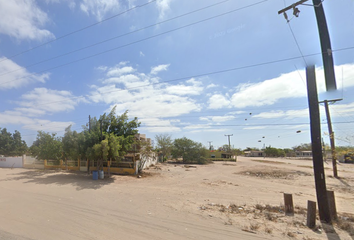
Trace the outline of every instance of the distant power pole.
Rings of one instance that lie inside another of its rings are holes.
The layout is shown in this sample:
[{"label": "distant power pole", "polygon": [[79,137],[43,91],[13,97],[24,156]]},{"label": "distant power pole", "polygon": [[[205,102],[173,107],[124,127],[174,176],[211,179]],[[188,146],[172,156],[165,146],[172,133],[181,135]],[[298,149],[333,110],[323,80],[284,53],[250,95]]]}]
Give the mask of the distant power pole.
[{"label": "distant power pole", "polygon": [[91,119],[89,114],[89,133],[91,130]]},{"label": "distant power pole", "polygon": [[229,151],[231,151],[230,137],[231,136],[233,136],[233,134],[229,135],[224,135],[228,137],[228,139]]},{"label": "distant power pole", "polygon": [[321,138],[321,128],[319,106],[317,88],[316,83],[315,66],[310,66],[306,68],[307,86],[308,98],[310,121],[311,137],[314,173],[317,199],[319,211],[320,220],[331,223],[331,219],[327,194],[325,176],[323,161],[322,149]]},{"label": "distant power pole", "polygon": [[278,14],[284,14],[285,19],[289,22],[288,17],[286,11],[293,9],[293,15],[298,18],[300,11],[296,6],[302,5],[313,6],[314,8],[317,21],[318,28],[321,46],[322,57],[325,76],[326,87],[327,91],[333,90],[337,89],[334,69],[334,65],[331,44],[330,37],[328,29],[325,15],[322,3],[322,0],[313,0],[313,5],[303,4],[309,0],[301,0],[279,11],[278,10]]},{"label": "distant power pole", "polygon": [[212,141],[208,141],[209,145],[209,150],[213,150],[211,149],[212,145],[211,146]]},{"label": "distant power pole", "polygon": [[328,128],[330,140],[331,150],[332,158],[333,172],[333,176],[336,178],[338,178],[337,165],[336,160],[338,159],[336,158],[335,143],[334,132],[333,132],[331,119],[328,102],[330,102],[334,103],[338,101],[340,101],[343,99],[336,99],[332,100],[325,100],[318,103],[324,103],[325,107]]}]

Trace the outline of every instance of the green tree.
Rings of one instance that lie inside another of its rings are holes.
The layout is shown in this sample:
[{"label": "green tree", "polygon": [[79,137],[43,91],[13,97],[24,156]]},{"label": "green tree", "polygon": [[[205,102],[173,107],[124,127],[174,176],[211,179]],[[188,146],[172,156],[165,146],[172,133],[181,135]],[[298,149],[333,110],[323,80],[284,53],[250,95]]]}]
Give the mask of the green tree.
[{"label": "green tree", "polygon": [[206,163],[206,160],[204,156],[206,155],[206,151],[207,151],[201,143],[195,142],[190,139],[183,137],[184,138],[175,139],[173,143],[172,153],[173,157],[177,158],[181,158],[183,159],[183,163],[196,163],[201,164]]},{"label": "green tree", "polygon": [[62,142],[60,137],[56,137],[55,133],[49,134],[51,133],[46,133],[43,131],[38,131],[38,133],[36,139],[33,143],[30,149],[31,154],[37,158],[37,159],[44,160],[58,160],[62,159],[63,155],[63,151]]},{"label": "green tree", "polygon": [[26,143],[21,139],[21,134],[16,129],[14,134],[9,133],[6,128],[1,129],[0,127],[0,154],[7,156],[17,156],[22,155],[26,152],[28,148]]},{"label": "green tree", "polygon": [[172,143],[171,135],[167,134],[160,134],[155,136],[156,141],[158,150],[161,151],[162,155],[162,161],[164,161],[166,156],[168,156],[170,153],[171,155],[171,150],[173,146],[173,141]]},{"label": "green tree", "polygon": [[285,153],[283,149],[279,149],[271,147],[266,147],[266,149],[264,149],[264,153],[265,153],[267,157],[284,157],[285,155]]},{"label": "green tree", "polygon": [[297,146],[293,147],[294,151],[310,151],[312,150],[312,146],[311,143],[307,143],[305,144],[301,144]]}]

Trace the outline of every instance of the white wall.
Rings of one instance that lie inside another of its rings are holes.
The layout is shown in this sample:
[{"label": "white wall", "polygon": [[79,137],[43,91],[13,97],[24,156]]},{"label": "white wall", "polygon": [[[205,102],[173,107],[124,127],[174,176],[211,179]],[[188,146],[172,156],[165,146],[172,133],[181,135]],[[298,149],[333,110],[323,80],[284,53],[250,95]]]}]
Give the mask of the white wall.
[{"label": "white wall", "polygon": [[152,157],[148,158],[144,165],[143,169],[147,168],[148,167],[153,164],[155,164],[153,165],[157,164],[158,160],[157,154],[153,153]]},{"label": "white wall", "polygon": [[23,158],[21,157],[0,157],[0,168],[22,168],[23,166]]}]

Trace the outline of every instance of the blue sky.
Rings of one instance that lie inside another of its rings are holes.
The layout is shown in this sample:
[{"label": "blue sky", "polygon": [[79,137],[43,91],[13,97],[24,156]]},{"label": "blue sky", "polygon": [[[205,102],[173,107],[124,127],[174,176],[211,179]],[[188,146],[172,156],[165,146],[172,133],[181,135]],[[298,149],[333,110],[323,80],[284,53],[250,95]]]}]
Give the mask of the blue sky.
[{"label": "blue sky", "polygon": [[[313,6],[299,6],[300,16],[295,18],[289,10],[290,24],[277,11],[294,2],[287,0],[251,0],[247,1],[223,0],[158,0],[154,1],[142,0],[14,0],[0,2],[0,127],[10,131],[19,130],[29,146],[35,138],[38,130],[63,134],[65,127],[72,124],[72,129],[79,131],[88,121],[88,116],[99,116],[116,105],[119,115],[128,109],[130,117],[138,117],[141,122],[140,132],[152,138],[161,133],[169,133],[174,138],[187,137],[207,145],[210,140],[215,147],[228,143],[225,134],[232,134],[231,144],[237,148],[270,146],[284,148],[310,142],[309,122],[305,70],[306,64],[315,64],[320,100],[342,98],[342,101],[330,106],[337,145],[352,145],[354,141],[354,95],[354,4],[353,0],[323,1],[330,33],[337,78],[338,91],[326,92],[317,26]],[[321,107],[322,130],[324,139],[328,143],[328,133],[323,105]]]}]

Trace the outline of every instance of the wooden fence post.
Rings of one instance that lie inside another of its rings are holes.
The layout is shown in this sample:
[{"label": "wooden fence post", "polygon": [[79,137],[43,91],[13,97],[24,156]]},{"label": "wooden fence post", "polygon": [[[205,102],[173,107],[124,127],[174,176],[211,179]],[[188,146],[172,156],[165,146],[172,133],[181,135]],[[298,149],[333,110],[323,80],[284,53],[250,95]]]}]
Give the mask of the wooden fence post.
[{"label": "wooden fence post", "polygon": [[294,215],[294,210],[292,194],[288,194],[284,193],[284,204],[285,210],[284,210],[286,215]]},{"label": "wooden fence post", "polygon": [[316,202],[308,200],[310,201],[308,201],[307,210],[307,225],[310,229],[311,228],[315,227],[316,221]]},{"label": "wooden fence post", "polygon": [[337,213],[335,199],[334,191],[327,191],[327,194],[329,207],[331,218],[332,220],[336,220],[337,218]]}]

